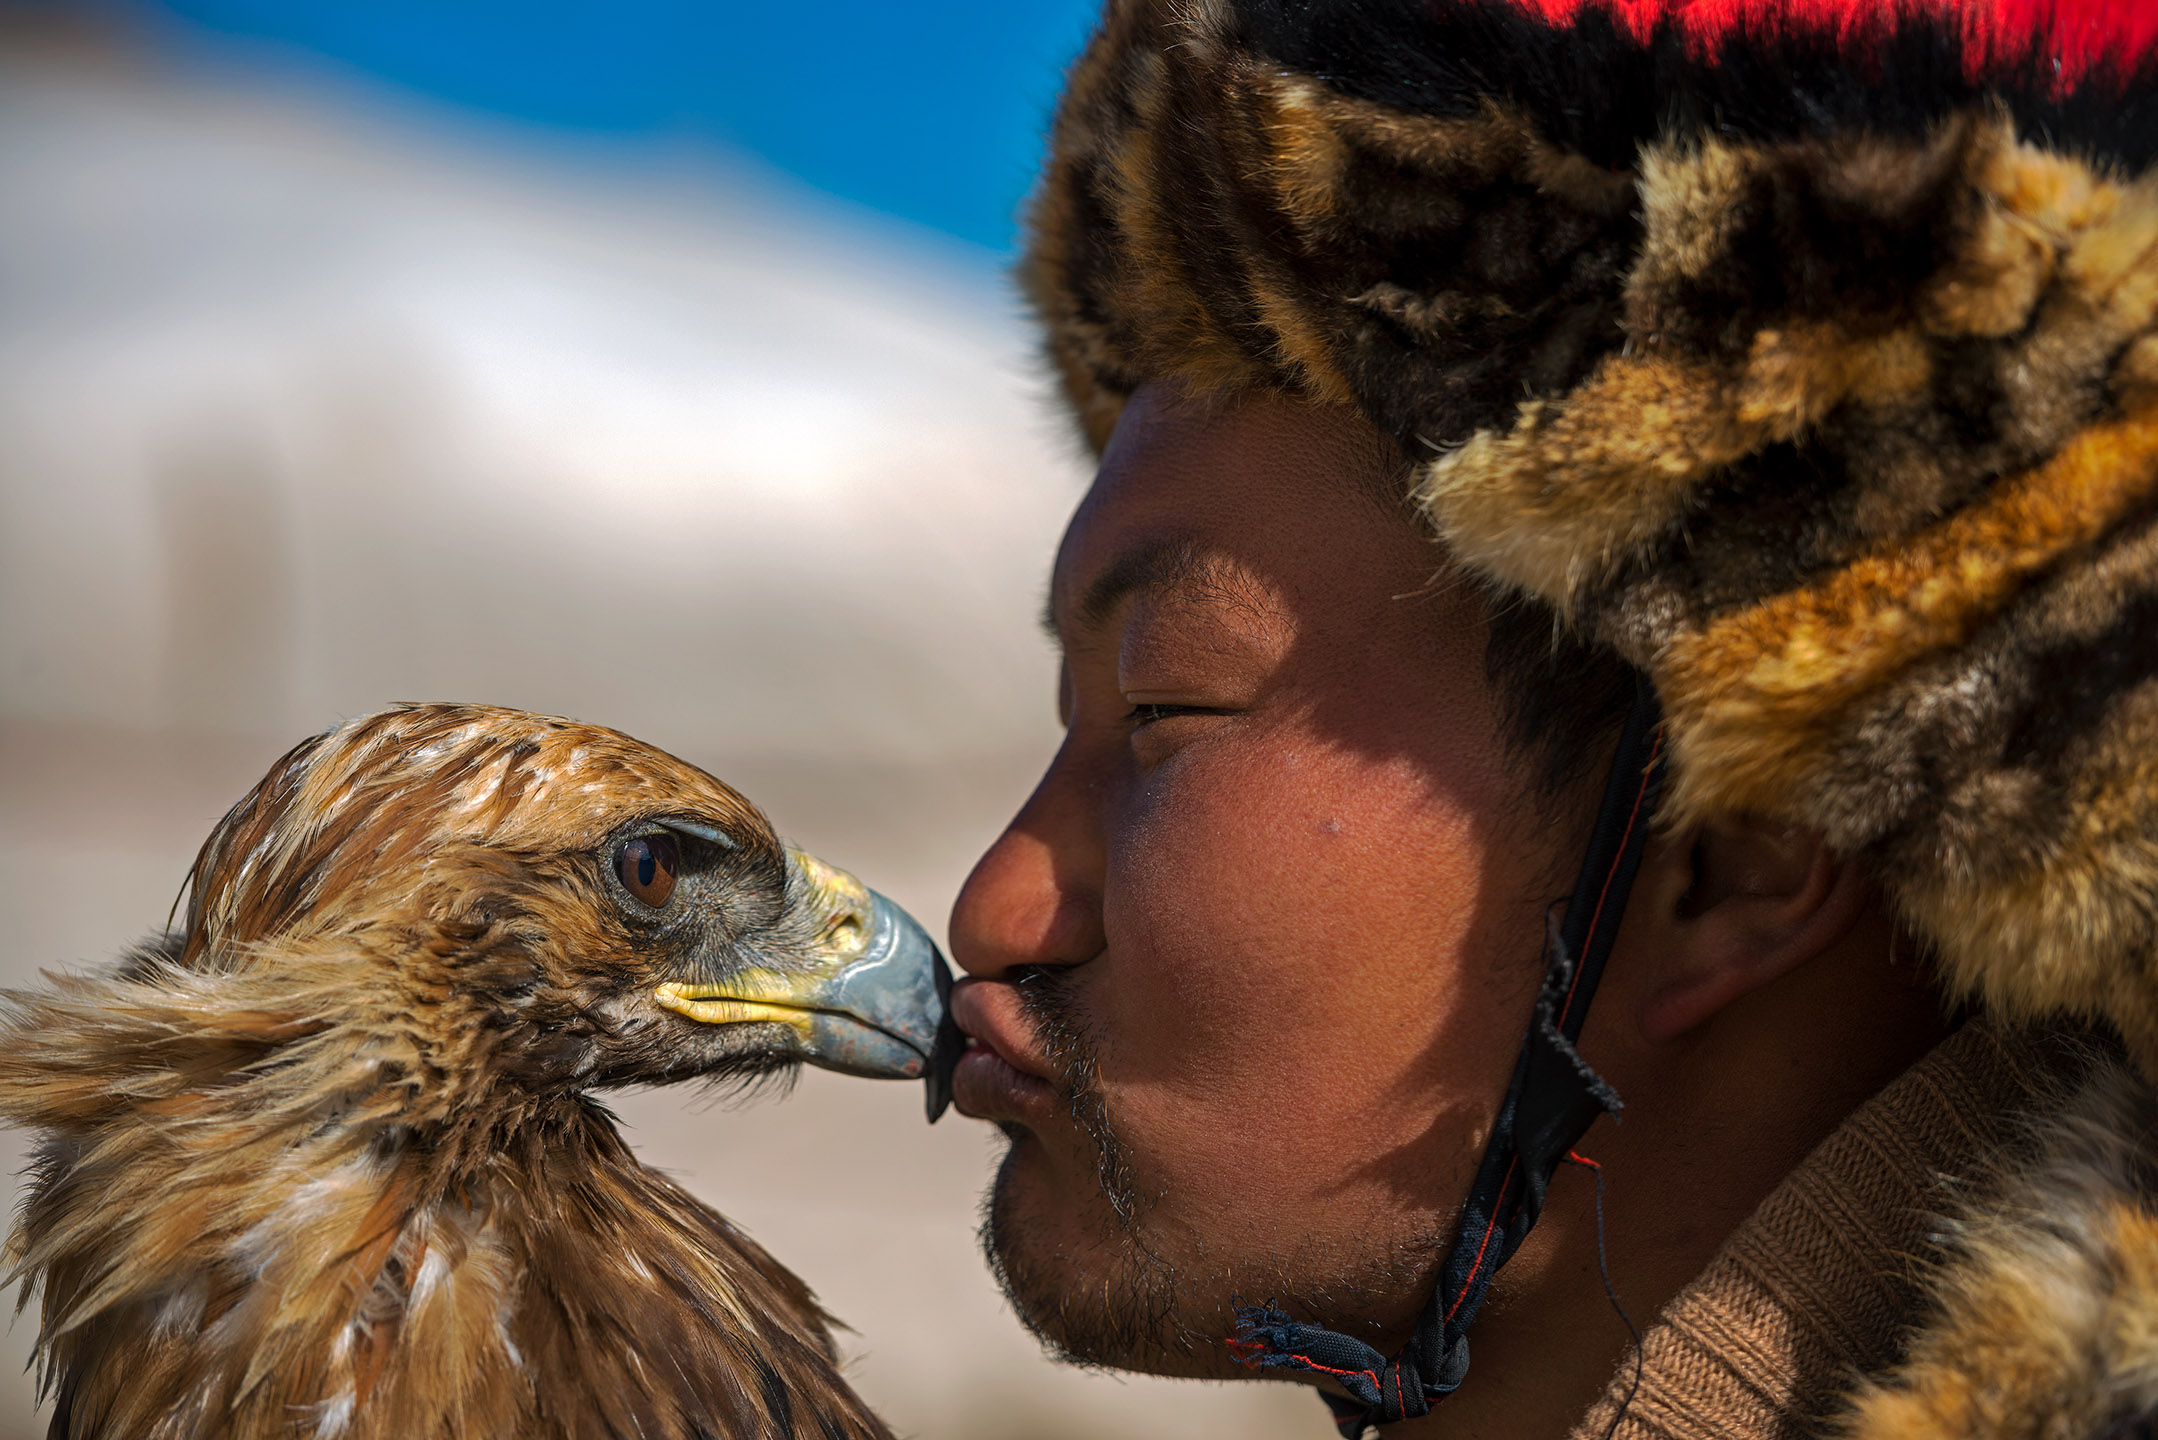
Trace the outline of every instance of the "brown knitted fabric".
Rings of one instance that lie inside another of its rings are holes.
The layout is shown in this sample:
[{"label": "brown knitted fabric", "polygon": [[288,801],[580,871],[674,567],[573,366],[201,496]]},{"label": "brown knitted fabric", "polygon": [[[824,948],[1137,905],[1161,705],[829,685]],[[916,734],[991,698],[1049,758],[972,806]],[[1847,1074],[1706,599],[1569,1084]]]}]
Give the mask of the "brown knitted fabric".
[{"label": "brown knitted fabric", "polygon": [[1644,1334],[1641,1386],[1614,1430],[1613,1421],[1633,1379],[1635,1358],[1628,1353],[1605,1395],[1573,1431],[1579,1440],[1756,1440],[1817,1434],[1861,1375],[1878,1374],[1897,1362],[1919,1308],[1929,1263],[1939,1257],[1942,1218],[2012,1165],[2035,1118],[2061,1106],[2088,1068],[2093,1052],[2088,1039],[2062,1032],[2009,1030],[1981,1020],[1966,1024],[1846,1121],[1773,1192]]}]

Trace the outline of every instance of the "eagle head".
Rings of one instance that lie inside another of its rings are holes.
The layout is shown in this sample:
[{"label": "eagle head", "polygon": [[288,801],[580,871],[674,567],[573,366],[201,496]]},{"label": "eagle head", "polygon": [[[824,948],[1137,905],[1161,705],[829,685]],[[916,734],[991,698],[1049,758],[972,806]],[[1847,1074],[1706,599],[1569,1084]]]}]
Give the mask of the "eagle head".
[{"label": "eagle head", "polygon": [[932,1079],[931,1119],[942,1109],[938,1041],[950,1052],[956,1039],[943,1009],[950,978],[931,940],[909,915],[847,874],[782,843],[763,814],[733,788],[662,751],[605,728],[495,706],[413,703],[354,720],[297,745],[222,819],[193,864],[178,967],[212,973],[271,964],[308,987],[321,959],[333,960],[340,995],[315,1017],[364,1035],[390,1036],[416,1059],[409,1092],[420,1110],[571,1090],[754,1076],[805,1061],[853,1075]]},{"label": "eagle head", "polygon": [[742,795],[670,755],[606,729],[496,707],[405,705],[347,723],[296,746],[220,821],[193,865],[185,924],[106,972],[52,975],[40,991],[0,992],[0,1120],[37,1128],[42,1138],[7,1250],[26,1302],[41,1291],[38,1362],[56,1437],[187,1435],[232,1440],[396,1440],[423,1434],[494,1440],[764,1436],[782,1440],[891,1440],[836,1370],[827,1317],[805,1285],[718,1214],[637,1158],[591,1090],[760,1075],[803,1061],[859,1074],[932,1080],[956,1050],[942,959],[914,921],[852,878],[786,846]]}]

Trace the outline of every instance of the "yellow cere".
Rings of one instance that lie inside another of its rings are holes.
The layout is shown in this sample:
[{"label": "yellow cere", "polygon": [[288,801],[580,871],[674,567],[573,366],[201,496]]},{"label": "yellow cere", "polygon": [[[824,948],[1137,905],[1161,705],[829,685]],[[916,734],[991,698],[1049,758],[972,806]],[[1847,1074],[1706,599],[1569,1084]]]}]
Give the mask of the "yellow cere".
[{"label": "yellow cere", "polygon": [[755,968],[729,976],[723,984],[706,985],[670,981],[657,987],[654,997],[662,1007],[702,1023],[721,1024],[767,1021],[788,1024],[808,1039],[813,1012],[820,1008],[820,994],[835,972],[860,955],[868,942],[873,902],[870,892],[857,878],[796,849],[788,855],[807,883],[809,909],[823,918],[817,968],[802,973]]},{"label": "yellow cere", "polygon": [[789,850],[790,857],[808,884],[811,911],[825,917],[821,947],[835,959],[846,960],[858,955],[868,942],[870,916],[873,902],[869,891],[858,879],[799,850]]}]

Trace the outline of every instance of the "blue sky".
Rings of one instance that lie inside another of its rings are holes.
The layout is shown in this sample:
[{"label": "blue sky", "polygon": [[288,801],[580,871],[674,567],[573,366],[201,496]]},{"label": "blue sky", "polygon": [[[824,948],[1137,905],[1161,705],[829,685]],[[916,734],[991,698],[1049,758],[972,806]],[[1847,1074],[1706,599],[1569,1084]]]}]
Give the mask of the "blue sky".
[{"label": "blue sky", "polygon": [[819,189],[1003,252],[1012,248],[1013,214],[1032,179],[1061,72],[1086,37],[1098,0],[703,0],[147,0],[145,7],[186,31],[264,43],[445,103],[544,127],[619,137],[696,137],[737,146]]}]

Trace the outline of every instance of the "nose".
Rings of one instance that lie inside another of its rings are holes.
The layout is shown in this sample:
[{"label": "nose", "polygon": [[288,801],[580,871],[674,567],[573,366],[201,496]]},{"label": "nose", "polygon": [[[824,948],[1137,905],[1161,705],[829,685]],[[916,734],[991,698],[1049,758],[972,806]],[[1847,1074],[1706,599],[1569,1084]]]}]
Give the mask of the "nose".
[{"label": "nose", "polygon": [[975,866],[955,902],[948,931],[954,960],[968,975],[983,979],[1001,979],[1017,966],[1081,964],[1099,954],[1105,942],[1102,919],[1103,850],[1099,816],[1087,802],[1093,788],[1074,775],[1061,751],[1028,801]]}]

